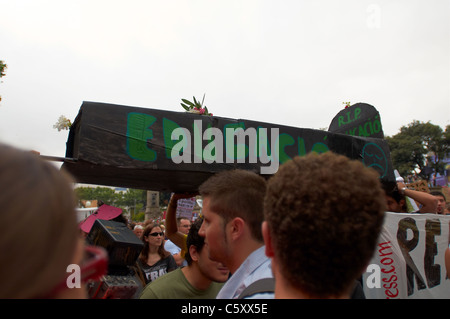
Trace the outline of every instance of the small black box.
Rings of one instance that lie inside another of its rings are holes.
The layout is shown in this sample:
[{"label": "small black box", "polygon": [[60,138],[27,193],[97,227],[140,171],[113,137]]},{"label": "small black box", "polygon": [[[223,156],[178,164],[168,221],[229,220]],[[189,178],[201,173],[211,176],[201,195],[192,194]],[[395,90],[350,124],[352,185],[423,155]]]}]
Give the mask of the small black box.
[{"label": "small black box", "polygon": [[134,232],[123,223],[107,220],[96,219],[87,237],[87,242],[92,245],[100,246],[106,249],[108,253],[110,267],[121,267],[134,265],[144,245],[142,241],[134,234]]}]

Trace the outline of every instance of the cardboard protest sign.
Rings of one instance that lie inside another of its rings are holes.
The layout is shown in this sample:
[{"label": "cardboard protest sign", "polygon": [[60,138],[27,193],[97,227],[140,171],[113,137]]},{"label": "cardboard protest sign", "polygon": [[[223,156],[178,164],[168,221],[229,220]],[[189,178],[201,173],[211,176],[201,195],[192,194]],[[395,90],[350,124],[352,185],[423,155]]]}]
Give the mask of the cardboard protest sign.
[{"label": "cardboard protest sign", "polygon": [[450,298],[450,280],[446,271],[445,258],[445,251],[449,246],[449,237],[450,215],[420,214],[396,213],[387,212],[382,230],[375,253],[367,270],[363,275],[363,285],[366,298],[371,299],[401,299]]},{"label": "cardboard protest sign", "polygon": [[70,129],[66,151],[66,158],[73,158],[64,162],[63,167],[75,176],[78,182],[85,183],[126,187],[159,191],[186,192],[195,192],[200,184],[213,174],[225,170],[237,168],[250,170],[267,177],[275,173],[280,165],[296,155],[302,156],[310,152],[321,152],[332,151],[360,161],[378,171],[382,180],[395,181],[388,145],[384,140],[376,138],[349,136],[320,130],[306,129],[240,119],[233,119],[182,112],[177,112],[102,103],[84,102]]},{"label": "cardboard protest sign", "polygon": [[196,203],[196,197],[191,197],[193,198],[183,198],[178,200],[177,202],[176,217],[178,218],[183,217],[192,220],[193,215],[193,211]]}]

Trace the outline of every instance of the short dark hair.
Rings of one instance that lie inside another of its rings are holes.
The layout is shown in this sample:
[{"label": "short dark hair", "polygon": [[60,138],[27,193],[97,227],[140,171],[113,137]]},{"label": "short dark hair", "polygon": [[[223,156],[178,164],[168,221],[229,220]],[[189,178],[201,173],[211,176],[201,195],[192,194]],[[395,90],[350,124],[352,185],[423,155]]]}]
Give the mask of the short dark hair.
[{"label": "short dark hair", "polygon": [[431,191],[430,194],[434,196],[440,196],[444,198],[445,201],[446,199],[446,198],[444,194],[442,192],[438,191]]},{"label": "short dark hair", "polygon": [[187,248],[187,251],[185,255],[185,259],[189,266],[192,262],[192,258],[190,255],[189,248],[193,245],[199,253],[200,253],[204,246],[204,237],[200,236],[198,233],[203,221],[203,217],[198,217],[194,222],[191,227],[187,236],[186,244]]},{"label": "short dark hair", "polygon": [[199,188],[200,195],[210,198],[210,206],[212,210],[220,215],[226,223],[234,218],[239,217],[245,221],[251,232],[252,237],[258,241],[263,242],[261,227],[264,218],[263,213],[263,204],[266,187],[266,180],[261,176],[251,171],[239,169],[234,169],[220,172],[214,175],[204,182]]},{"label": "short dark hair", "polygon": [[397,203],[400,203],[400,201],[405,199],[405,196],[401,194],[401,193],[399,190],[396,182],[385,181],[381,181],[383,190],[384,190],[386,195],[393,198]]}]

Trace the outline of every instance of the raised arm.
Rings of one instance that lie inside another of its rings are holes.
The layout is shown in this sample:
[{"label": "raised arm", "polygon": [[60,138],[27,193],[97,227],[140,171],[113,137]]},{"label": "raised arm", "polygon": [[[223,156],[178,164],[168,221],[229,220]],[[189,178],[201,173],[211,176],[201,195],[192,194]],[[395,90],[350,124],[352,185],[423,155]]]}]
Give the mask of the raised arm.
[{"label": "raised arm", "polygon": [[408,189],[404,183],[398,181],[397,185],[399,190],[406,196],[414,200],[422,205],[420,209],[420,213],[430,213],[434,214],[438,211],[437,210],[438,201],[436,197],[430,194],[425,192]]},{"label": "raised arm", "polygon": [[176,193],[171,196],[168,206],[166,216],[165,224],[166,230],[166,234],[167,238],[171,240],[174,244],[181,248],[182,250],[187,251],[186,242],[186,235],[178,231],[178,228],[176,220],[177,200],[185,198],[190,198],[195,196],[195,194],[186,194]]}]

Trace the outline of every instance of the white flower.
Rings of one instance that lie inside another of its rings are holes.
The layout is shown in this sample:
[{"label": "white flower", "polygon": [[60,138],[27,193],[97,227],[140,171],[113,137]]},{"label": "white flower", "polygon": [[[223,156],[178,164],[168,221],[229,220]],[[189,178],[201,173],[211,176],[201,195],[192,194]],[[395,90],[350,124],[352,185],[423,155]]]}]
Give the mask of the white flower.
[{"label": "white flower", "polygon": [[54,127],[52,128],[58,129],[58,131],[64,130],[68,130],[71,126],[71,121],[65,117],[66,116],[61,115],[58,120],[56,124],[52,126]]}]

